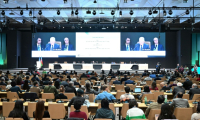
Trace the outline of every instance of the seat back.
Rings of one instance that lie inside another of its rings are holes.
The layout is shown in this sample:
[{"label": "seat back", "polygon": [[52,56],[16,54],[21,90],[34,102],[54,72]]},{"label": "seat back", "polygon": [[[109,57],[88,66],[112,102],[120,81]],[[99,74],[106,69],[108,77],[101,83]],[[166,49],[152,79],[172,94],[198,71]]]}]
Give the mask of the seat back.
[{"label": "seat back", "polygon": [[160,114],[161,110],[162,109],[151,109],[149,114],[148,117],[149,120],[155,120],[155,114]]},{"label": "seat back", "polygon": [[116,95],[116,99],[120,99],[120,97],[123,93],[124,94],[126,93],[123,91],[117,91]]},{"label": "seat back", "polygon": [[64,104],[60,103],[61,104],[51,103],[48,105],[48,109],[50,116],[51,119],[64,119],[65,115],[65,109]]},{"label": "seat back", "polygon": [[19,97],[17,93],[18,92],[7,92],[7,99],[9,99],[9,101],[12,101],[12,99],[19,99]]},{"label": "seat back", "polygon": [[94,94],[84,94],[89,96],[89,102],[94,102],[95,97]]},{"label": "seat back", "polygon": [[189,100],[189,94],[183,94],[183,97],[181,98]]},{"label": "seat back", "polygon": [[6,90],[6,86],[2,85],[0,85],[0,89],[2,90]]},{"label": "seat back", "polygon": [[34,102],[28,102],[28,116],[31,118],[33,118],[33,113],[36,109],[36,104],[38,103]]},{"label": "seat back", "polygon": [[174,112],[174,114],[176,117],[176,119],[181,120],[190,120],[191,118],[192,112],[193,114],[192,108],[176,108]]},{"label": "seat back", "polygon": [[156,84],[161,84],[159,83],[164,82],[164,80],[156,80]]},{"label": "seat back", "polygon": [[[109,103],[109,107],[113,112],[115,115],[115,110],[114,103]],[[98,109],[101,108],[101,103],[99,103]]]},{"label": "seat back", "polygon": [[200,100],[200,94],[194,94],[192,101],[193,100]]},{"label": "seat back", "polygon": [[129,108],[129,103],[123,103],[123,105],[121,111],[122,118],[126,118],[127,112]]},{"label": "seat back", "polygon": [[150,94],[143,94],[141,101],[142,99],[143,101],[146,95],[147,99],[148,100],[154,100],[154,93]]},{"label": "seat back", "polygon": [[42,99],[54,99],[55,97],[53,93],[42,93]]},{"label": "seat back", "polygon": [[154,99],[156,102],[159,95],[164,95],[164,92],[158,92],[157,91],[153,92],[154,94]]},{"label": "seat back", "polygon": [[[85,80],[81,80],[84,78],[81,78],[80,83],[80,85],[85,85]],[[87,79],[86,78],[86,80],[87,80]]]},{"label": "seat back", "polygon": [[125,85],[130,87],[130,90],[133,90],[133,92],[136,87],[136,85],[131,84],[127,84]]},{"label": "seat back", "polygon": [[152,81],[147,80],[146,83],[146,85],[151,85],[152,83]]},{"label": "seat back", "polygon": [[65,97],[66,95],[68,99],[73,99],[71,98],[75,97],[75,93],[64,93]]},{"label": "seat back", "polygon": [[23,120],[23,118],[5,118],[5,120]]},{"label": "seat back", "polygon": [[[87,106],[83,105],[82,104],[80,111],[85,112],[87,116],[88,119],[89,117],[89,115]],[[70,109],[71,113],[73,111],[75,111],[74,105],[71,105],[71,111]]]},{"label": "seat back", "polygon": [[116,91],[119,90],[124,90],[124,85],[115,85],[115,89]]},{"label": "seat back", "polygon": [[16,102],[3,102],[2,108],[3,110],[3,117],[8,117],[9,113],[14,109],[15,103]]}]

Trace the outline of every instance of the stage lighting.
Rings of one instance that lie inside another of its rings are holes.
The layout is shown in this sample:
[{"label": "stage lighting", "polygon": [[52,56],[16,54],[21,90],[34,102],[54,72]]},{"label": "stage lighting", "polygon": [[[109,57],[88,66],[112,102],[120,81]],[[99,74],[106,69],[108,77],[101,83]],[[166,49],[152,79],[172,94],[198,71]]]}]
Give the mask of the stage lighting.
[{"label": "stage lighting", "polygon": [[173,14],[172,10],[169,10],[168,14],[171,15]]},{"label": "stage lighting", "polygon": [[42,10],[39,10],[38,14],[41,15],[42,15]]},{"label": "stage lighting", "polygon": [[24,20],[23,18],[22,23],[25,24],[25,19]]},{"label": "stage lighting", "polygon": [[67,0],[63,0],[65,4],[67,1]]},{"label": "stage lighting", "polygon": [[30,9],[29,14],[29,16],[32,16],[32,11]]},{"label": "stage lighting", "polygon": [[3,15],[5,15],[5,11],[3,9],[1,13]]},{"label": "stage lighting", "polygon": [[75,15],[78,15],[79,14],[78,9],[75,11]]},{"label": "stage lighting", "polygon": [[23,15],[23,10],[21,10],[20,13],[20,15]]},{"label": "stage lighting", "polygon": [[167,14],[166,10],[164,10],[163,13],[164,16],[168,15]]},{"label": "stage lighting", "polygon": [[186,13],[187,16],[190,12],[187,8]]},{"label": "stage lighting", "polygon": [[150,9],[148,13],[150,15],[152,15],[152,11]]},{"label": "stage lighting", "polygon": [[159,11],[155,10],[154,9],[153,14],[157,14],[158,12]]},{"label": "stage lighting", "polygon": [[60,10],[58,10],[57,13],[57,15],[60,15]]},{"label": "stage lighting", "polygon": [[85,14],[91,14],[91,11],[89,10],[85,12],[87,13]]},{"label": "stage lighting", "polygon": [[53,25],[55,22],[54,18],[52,21]]},{"label": "stage lighting", "polygon": [[94,9],[93,11],[93,15],[96,15],[96,11]]},{"label": "stage lighting", "polygon": [[113,9],[111,12],[111,15],[114,15],[115,13]]},{"label": "stage lighting", "polygon": [[130,15],[133,15],[133,10],[130,10]]},{"label": "stage lighting", "polygon": [[7,18],[7,24],[11,23],[10,22],[9,18],[8,20]]},{"label": "stage lighting", "polygon": [[46,0],[40,0],[44,2]]},{"label": "stage lighting", "polygon": [[71,14],[71,16],[74,16],[74,11],[72,9]]},{"label": "stage lighting", "polygon": [[96,2],[98,1],[94,0],[94,3],[98,3]]},{"label": "stage lighting", "polygon": [[122,15],[122,11],[119,12],[120,18]]},{"label": "stage lighting", "polygon": [[9,0],[3,0],[4,3],[7,4]]}]

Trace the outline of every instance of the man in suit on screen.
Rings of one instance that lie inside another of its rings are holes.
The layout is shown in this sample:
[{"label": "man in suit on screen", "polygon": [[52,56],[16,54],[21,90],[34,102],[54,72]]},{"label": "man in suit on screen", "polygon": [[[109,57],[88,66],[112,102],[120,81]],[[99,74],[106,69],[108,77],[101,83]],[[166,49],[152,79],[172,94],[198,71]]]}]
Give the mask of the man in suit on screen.
[{"label": "man in suit on screen", "polygon": [[64,44],[62,46],[62,50],[67,51],[74,51],[75,50],[73,45],[71,44],[69,44],[69,38],[65,37],[67,38],[64,38]]},{"label": "man in suit on screen", "polygon": [[125,43],[126,44],[122,46],[121,51],[133,51],[133,49],[131,45],[130,44],[130,38],[127,38]]},{"label": "man in suit on screen", "polygon": [[36,51],[41,51],[45,49],[45,47],[42,43],[42,39],[40,38],[38,38],[36,44],[33,46],[33,50]]},{"label": "man in suit on screen", "polygon": [[51,37],[50,40],[50,42],[46,44],[46,46],[45,50],[48,51],[53,51],[61,49],[60,48],[60,46],[54,42],[56,41],[55,38],[56,37]]},{"label": "man in suit on screen", "polygon": [[145,51],[150,49],[148,44],[145,44],[145,40],[144,37],[140,37],[139,39],[139,43],[135,44],[134,51]]},{"label": "man in suit on screen", "polygon": [[164,51],[164,49],[163,45],[159,44],[158,38],[156,37],[153,39],[154,43],[155,44],[151,45],[151,50],[154,51]]}]

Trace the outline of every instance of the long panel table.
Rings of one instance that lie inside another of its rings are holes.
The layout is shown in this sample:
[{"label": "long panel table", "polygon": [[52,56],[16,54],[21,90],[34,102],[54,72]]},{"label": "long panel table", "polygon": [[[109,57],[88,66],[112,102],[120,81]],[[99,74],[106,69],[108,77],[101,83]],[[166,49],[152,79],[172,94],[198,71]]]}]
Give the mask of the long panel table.
[{"label": "long panel table", "polygon": [[63,70],[72,70],[76,69],[77,66],[81,66],[82,67],[81,70],[92,70],[96,69],[101,68],[101,70],[119,69],[120,70],[133,70],[131,69],[135,67],[133,66],[137,66],[138,70],[148,70],[148,64],[105,64],[107,63],[103,64],[100,63],[96,64],[89,64],[83,63],[85,64],[80,63],[82,64],[76,63],[78,64],[68,63],[49,63],[49,69],[54,69],[54,65],[59,65],[61,66]]}]

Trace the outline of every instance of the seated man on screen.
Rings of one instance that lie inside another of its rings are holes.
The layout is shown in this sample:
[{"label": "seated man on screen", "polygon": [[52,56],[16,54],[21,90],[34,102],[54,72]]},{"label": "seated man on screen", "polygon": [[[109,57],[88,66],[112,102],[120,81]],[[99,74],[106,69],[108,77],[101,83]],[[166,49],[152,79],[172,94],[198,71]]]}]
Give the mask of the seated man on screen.
[{"label": "seated man on screen", "polygon": [[126,44],[122,46],[121,51],[132,51],[133,49],[130,44],[130,38],[127,38],[125,43]]},{"label": "seated man on screen", "polygon": [[64,40],[64,44],[62,46],[62,50],[67,51],[74,51],[74,48],[72,44],[69,44],[69,38],[65,37]]},{"label": "seated man on screen", "polygon": [[150,49],[148,44],[145,44],[145,40],[144,37],[140,37],[139,39],[139,43],[135,44],[134,52],[135,51],[145,51]]},{"label": "seated man on screen", "polygon": [[42,43],[42,41],[40,37],[39,39],[38,37],[37,42],[33,47],[33,50],[36,51],[41,51],[45,49],[45,47]]},{"label": "seated man on screen", "polygon": [[154,51],[163,51],[164,50],[163,45],[159,44],[158,38],[156,37],[153,39],[154,43],[155,44],[151,45],[151,50]]},{"label": "seated man on screen", "polygon": [[56,41],[55,38],[56,37],[52,37],[51,36],[50,41],[47,45],[46,43],[46,48],[45,49],[46,51],[50,51],[59,50],[60,48],[60,46],[54,42]]}]

